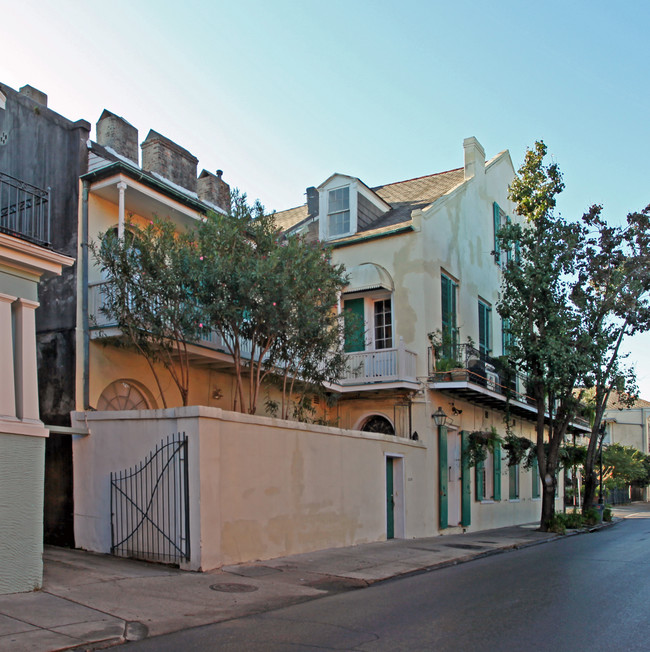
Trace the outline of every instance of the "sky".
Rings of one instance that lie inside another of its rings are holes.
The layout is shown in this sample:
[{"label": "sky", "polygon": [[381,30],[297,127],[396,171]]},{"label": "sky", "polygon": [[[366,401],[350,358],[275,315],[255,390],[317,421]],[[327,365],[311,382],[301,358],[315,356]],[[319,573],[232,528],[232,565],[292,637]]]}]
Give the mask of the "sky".
[{"label": "sky", "polygon": [[[463,166],[463,138],[475,135],[489,158],[508,148],[516,168],[522,163],[526,148],[542,138],[563,173],[566,186],[557,206],[564,217],[576,220],[591,204],[601,204],[610,223],[622,224],[627,213],[650,204],[650,50],[647,45],[650,4],[644,0],[614,3],[610,0],[526,2],[522,0],[449,2],[404,0],[251,0],[162,2],[149,0],[77,0],[2,2],[3,29],[0,80],[16,90],[27,83],[48,94],[48,107],[70,119],[87,119],[94,126],[104,107],[126,119],[138,129],[141,142],[152,128],[183,146],[199,159],[199,169],[224,170],[224,179],[273,211],[304,204],[306,186],[318,185],[335,172],[357,176],[370,187]],[[636,364],[641,396],[650,400],[650,333],[629,341],[630,361]]]}]

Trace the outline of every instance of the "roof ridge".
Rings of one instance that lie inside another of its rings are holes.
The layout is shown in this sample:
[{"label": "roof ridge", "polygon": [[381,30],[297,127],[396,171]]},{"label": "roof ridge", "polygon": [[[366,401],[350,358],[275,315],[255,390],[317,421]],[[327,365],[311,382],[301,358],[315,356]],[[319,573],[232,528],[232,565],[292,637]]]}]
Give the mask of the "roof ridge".
[{"label": "roof ridge", "polygon": [[436,173],[434,173],[413,178],[400,181],[383,184],[370,188],[373,190],[386,187],[391,185],[395,185],[412,181],[428,178],[445,174],[452,172],[462,171],[461,170],[465,169],[462,167],[452,169]]}]

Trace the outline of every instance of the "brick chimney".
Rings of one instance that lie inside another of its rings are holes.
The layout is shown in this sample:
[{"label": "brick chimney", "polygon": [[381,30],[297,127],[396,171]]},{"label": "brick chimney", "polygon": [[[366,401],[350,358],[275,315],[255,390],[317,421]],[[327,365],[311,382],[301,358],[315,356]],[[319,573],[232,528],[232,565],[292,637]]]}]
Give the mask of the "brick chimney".
[{"label": "brick chimney", "polygon": [[29,85],[25,85],[19,89],[20,94],[21,94],[46,107],[47,107],[48,97],[45,93]]},{"label": "brick chimney", "polygon": [[230,201],[230,187],[222,178],[223,171],[217,170],[215,175],[204,169],[200,174],[197,180],[197,193],[200,200],[217,206],[226,212],[229,212],[231,206]]},{"label": "brick chimney", "polygon": [[197,192],[197,169],[198,159],[189,152],[172,141],[151,129],[145,140],[141,145],[142,153],[142,170],[153,172],[170,181],[192,192]]},{"label": "brick chimney", "polygon": [[308,216],[312,218],[318,216],[319,212],[319,194],[318,190],[314,187],[308,187],[306,190],[307,200]]},{"label": "brick chimney", "polygon": [[138,130],[121,117],[116,115],[106,109],[105,108],[96,124],[96,136],[98,144],[110,148],[117,153],[138,165],[139,154],[138,151]]},{"label": "brick chimney", "polygon": [[464,138],[463,146],[464,148],[464,176],[465,180],[470,178],[484,175],[485,169],[485,152],[478,140],[474,137]]}]

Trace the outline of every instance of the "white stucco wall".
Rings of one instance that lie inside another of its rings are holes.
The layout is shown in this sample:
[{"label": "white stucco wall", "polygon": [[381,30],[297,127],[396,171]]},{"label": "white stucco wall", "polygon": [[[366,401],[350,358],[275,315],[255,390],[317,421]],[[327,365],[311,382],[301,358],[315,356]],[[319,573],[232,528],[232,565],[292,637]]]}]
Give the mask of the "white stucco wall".
[{"label": "white stucco wall", "polygon": [[45,449],[45,438],[37,436],[28,436],[0,433],[0,594],[31,591],[41,586],[42,578],[44,453]]},{"label": "white stucco wall", "polygon": [[74,413],[74,426],[88,426],[91,435],[76,438],[73,444],[75,501],[75,539],[78,547],[101,552],[110,552],[110,472],[129,467],[140,461],[163,437],[174,432],[186,432],[189,448],[191,559],[188,568],[205,570],[233,563],[386,539],[386,455],[397,457],[404,472],[397,478],[396,536],[415,537],[429,535],[431,492],[427,484],[427,451],[421,443],[384,436],[227,412],[216,408],[192,407],[151,411]]}]

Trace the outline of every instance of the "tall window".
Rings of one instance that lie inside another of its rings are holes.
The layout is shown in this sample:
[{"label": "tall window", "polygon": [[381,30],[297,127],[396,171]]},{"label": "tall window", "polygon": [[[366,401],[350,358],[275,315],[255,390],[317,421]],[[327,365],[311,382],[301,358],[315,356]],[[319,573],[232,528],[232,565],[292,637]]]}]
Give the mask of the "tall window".
[{"label": "tall window", "polygon": [[510,322],[509,318],[502,318],[502,323],[501,327],[502,333],[502,355],[507,355],[510,353],[513,341],[512,334],[510,330]]},{"label": "tall window", "polygon": [[441,289],[442,303],[441,307],[442,317],[443,356],[451,358],[455,357],[458,342],[457,315],[457,295],[458,285],[449,277],[441,273]]},{"label": "tall window", "polygon": [[479,350],[482,355],[488,355],[491,351],[492,338],[491,315],[492,310],[490,305],[480,299],[479,298],[478,303],[479,335]]},{"label": "tall window", "polygon": [[495,201],[493,207],[494,237],[494,251],[495,261],[497,265],[506,265],[511,259],[512,253],[510,249],[503,249],[500,241],[498,235],[499,230],[509,222],[509,219],[505,213]]},{"label": "tall window", "polygon": [[328,236],[334,236],[346,234],[350,231],[350,209],[349,186],[328,191]]},{"label": "tall window", "polygon": [[392,326],[391,300],[389,299],[379,300],[374,302],[374,318],[375,340],[375,349],[393,348]]},{"label": "tall window", "polygon": [[517,464],[509,467],[509,498],[512,500],[519,498],[519,465]]},{"label": "tall window", "polygon": [[477,501],[490,500],[494,499],[494,453],[488,452],[486,459],[482,462],[476,465],[476,497]]}]

